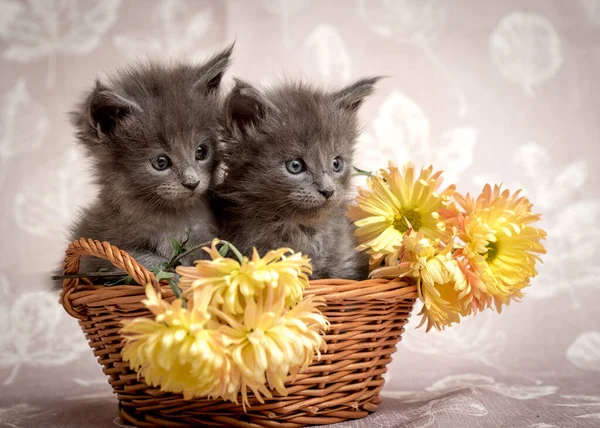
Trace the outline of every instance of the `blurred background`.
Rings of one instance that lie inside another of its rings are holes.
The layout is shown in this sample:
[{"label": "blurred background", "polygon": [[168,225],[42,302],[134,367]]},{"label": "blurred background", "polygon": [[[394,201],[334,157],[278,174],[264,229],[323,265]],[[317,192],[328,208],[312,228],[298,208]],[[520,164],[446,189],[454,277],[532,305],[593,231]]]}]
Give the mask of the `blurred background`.
[{"label": "blurred background", "polygon": [[[47,273],[58,264],[67,245],[65,227],[94,196],[88,166],[77,147],[66,115],[96,77],[141,57],[194,59],[206,57],[236,40],[233,64],[223,84],[228,88],[234,75],[258,84],[271,84],[285,78],[299,78],[333,88],[365,75],[388,75],[360,112],[364,128],[355,165],[366,170],[386,165],[388,159],[433,165],[462,191],[479,192],[484,182],[504,182],[512,191],[522,187],[543,217],[548,254],[523,302],[509,306],[503,314],[482,313],[442,333],[416,330],[416,311],[386,376],[390,425],[378,425],[376,416],[370,426],[446,426],[460,416],[460,426],[556,426],[593,426],[600,423],[600,266],[598,262],[600,233],[600,123],[600,0],[478,0],[358,0],[354,1],[281,0],[244,1],[140,0],[0,0],[0,350],[0,426],[25,426],[50,415],[74,418],[89,406],[106,410],[108,421],[113,421],[115,400],[75,321],[68,317],[48,290]],[[63,404],[44,405],[49,394]]]}]

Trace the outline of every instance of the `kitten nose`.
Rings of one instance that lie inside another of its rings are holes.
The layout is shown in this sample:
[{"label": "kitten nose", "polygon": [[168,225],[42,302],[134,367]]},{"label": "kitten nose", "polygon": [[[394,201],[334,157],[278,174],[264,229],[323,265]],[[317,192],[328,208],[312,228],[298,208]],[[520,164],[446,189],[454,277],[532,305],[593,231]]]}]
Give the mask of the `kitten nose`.
[{"label": "kitten nose", "polygon": [[325,199],[328,199],[334,194],[334,190],[319,190],[319,193],[325,197]]},{"label": "kitten nose", "polygon": [[200,182],[201,181],[196,181],[192,182],[186,182],[182,183],[184,187],[185,187],[190,190],[193,190],[197,188]]}]

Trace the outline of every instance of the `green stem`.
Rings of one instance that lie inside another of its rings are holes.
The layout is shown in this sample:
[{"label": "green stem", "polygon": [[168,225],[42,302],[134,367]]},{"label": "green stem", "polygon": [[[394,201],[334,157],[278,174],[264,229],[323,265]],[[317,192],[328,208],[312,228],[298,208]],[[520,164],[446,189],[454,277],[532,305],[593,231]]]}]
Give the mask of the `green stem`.
[{"label": "green stem", "polygon": [[[197,245],[193,247],[171,260],[171,261],[165,270],[172,269],[177,262],[182,258],[195,251],[211,244],[213,241],[209,241]],[[241,264],[243,260],[242,255],[236,247],[228,241],[223,240],[219,240],[218,244],[227,245],[234,254]]]},{"label": "green stem", "polygon": [[225,243],[230,247],[228,248],[232,251],[239,261],[241,264],[243,261],[243,257],[242,255],[236,247],[229,242],[225,241],[221,241],[221,242]]},{"label": "green stem", "polygon": [[113,272],[100,272],[86,273],[68,274],[52,276],[51,279],[54,280],[60,280],[74,278],[78,278],[101,277],[125,277],[129,275],[125,272],[119,271]]},{"label": "green stem", "polygon": [[176,263],[184,257],[195,251],[204,247],[211,244],[212,241],[207,241],[192,247],[183,253],[172,259],[171,260],[168,265],[166,269],[166,270],[171,269],[176,265]]}]

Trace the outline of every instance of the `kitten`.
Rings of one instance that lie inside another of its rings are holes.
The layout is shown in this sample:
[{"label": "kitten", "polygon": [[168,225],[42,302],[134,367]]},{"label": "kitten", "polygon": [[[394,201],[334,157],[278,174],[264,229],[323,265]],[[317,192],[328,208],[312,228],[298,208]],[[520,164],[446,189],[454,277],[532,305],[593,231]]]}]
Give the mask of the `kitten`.
[{"label": "kitten", "polygon": [[[206,191],[214,183],[220,158],[218,151],[218,130],[222,99],[219,91],[222,78],[229,64],[233,45],[199,65],[147,63],[119,71],[105,84],[97,81],[95,87],[71,115],[79,142],[93,162],[95,180],[99,187],[99,195],[93,205],[85,209],[72,229],[71,239],[88,238],[108,242],[126,251],[147,268],[152,268],[171,258],[174,253],[169,238],[184,239],[186,227],[191,231],[188,247],[216,237],[216,226]],[[111,264],[103,260],[87,257],[82,259],[80,272],[96,272],[100,268],[110,268]],[[200,256],[199,252],[183,260],[184,264],[189,264]]]},{"label": "kitten", "polygon": [[368,272],[367,257],[354,251],[353,226],[345,214],[350,197],[349,193],[354,149],[359,131],[357,112],[365,97],[373,92],[374,86],[380,77],[362,79],[336,92],[328,93],[301,83],[288,83],[263,93],[239,79],[225,101],[223,126],[224,158],[225,175],[215,194],[221,238],[229,240],[245,254],[250,254],[253,245],[262,254],[269,250],[287,246],[312,258],[313,278],[333,278],[366,279]]}]

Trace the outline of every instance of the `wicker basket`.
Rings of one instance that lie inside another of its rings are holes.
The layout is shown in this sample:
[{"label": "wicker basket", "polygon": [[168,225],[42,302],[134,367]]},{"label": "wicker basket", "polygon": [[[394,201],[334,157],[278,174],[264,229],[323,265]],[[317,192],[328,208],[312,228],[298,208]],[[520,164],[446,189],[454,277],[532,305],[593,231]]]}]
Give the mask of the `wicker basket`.
[{"label": "wicker basket", "polygon": [[[122,320],[151,315],[141,302],[144,297],[144,288],[139,286],[117,286],[109,287],[86,284],[76,278],[64,280],[61,303],[69,314],[77,319],[119,400],[118,414],[123,420],[140,427],[181,427],[198,425],[228,427],[295,427],[336,423],[346,420],[362,418],[375,411],[381,401],[379,394],[384,384],[383,375],[404,329],[416,298],[416,288],[401,281],[376,280],[356,281],[336,279],[312,281],[305,295],[325,296],[326,306],[321,309],[332,325],[326,337],[328,349],[320,361],[316,361],[297,377],[294,383],[287,383],[288,396],[267,399],[263,405],[250,395],[251,407],[244,412],[241,405],[225,401],[204,399],[184,400],[181,394],[165,393],[144,383],[121,357],[123,339],[119,334]],[[106,243],[82,239],[69,244],[64,265],[65,274],[77,273],[81,256],[93,256],[106,259],[130,274],[138,284],[151,283],[162,290],[163,297],[169,301],[175,296],[166,284],[157,285],[154,275],[136,262],[126,252]]]}]

